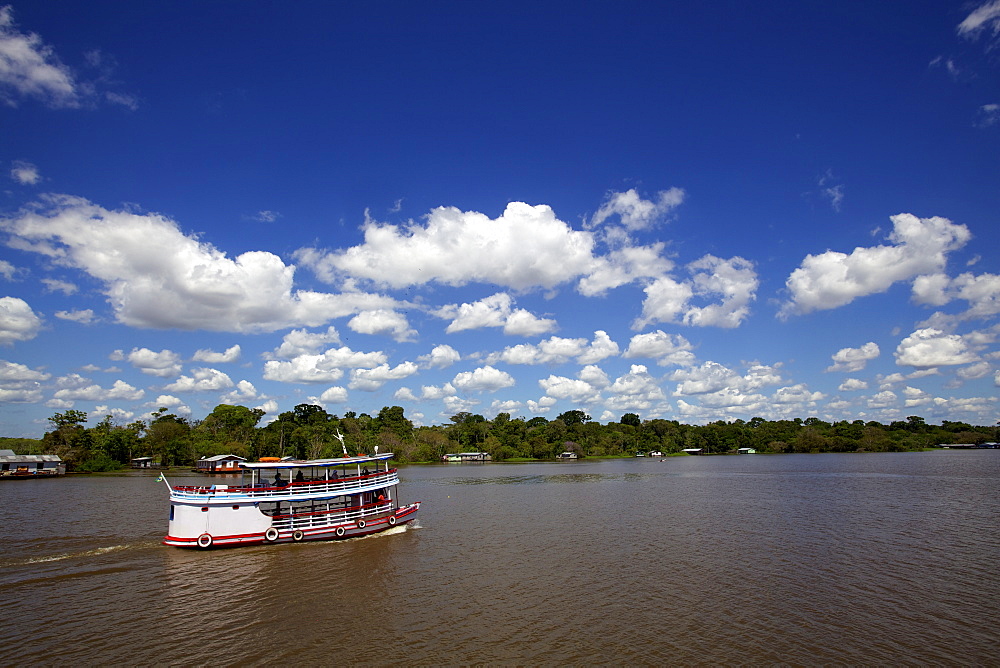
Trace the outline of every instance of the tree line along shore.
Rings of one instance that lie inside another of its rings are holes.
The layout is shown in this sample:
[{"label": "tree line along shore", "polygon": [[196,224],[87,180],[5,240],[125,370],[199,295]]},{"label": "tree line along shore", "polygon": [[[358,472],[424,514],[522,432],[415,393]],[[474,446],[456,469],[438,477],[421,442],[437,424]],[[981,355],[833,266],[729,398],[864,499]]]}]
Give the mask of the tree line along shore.
[{"label": "tree line along shore", "polygon": [[0,438],[0,447],[13,449],[22,454],[54,454],[61,457],[70,471],[111,471],[126,467],[133,458],[149,456],[164,466],[193,466],[198,459],[220,454],[235,454],[253,461],[264,457],[323,458],[343,455],[337,433],[343,435],[350,454],[392,452],[399,463],[436,462],[447,452],[487,452],[493,460],[552,459],[566,450],[582,457],[617,457],[655,451],[668,455],[699,448],[703,454],[725,454],[749,447],[761,453],[876,452],[919,450],[957,443],[980,444],[999,441],[1000,425],[978,426],[948,420],[933,426],[917,415],[887,424],[863,420],[827,422],[814,417],[787,420],[741,419],[693,425],[662,419],[643,419],[636,413],[625,413],[619,422],[598,423],[582,410],[569,410],[550,420],[543,417],[523,418],[500,412],[494,419],[463,411],[451,417],[449,424],[415,427],[399,406],[383,407],[376,415],[348,412],[341,417],[313,404],[301,404],[262,427],[263,410],[222,404],[201,420],[175,415],[162,408],[145,421],[116,425],[111,416],[88,428],[88,414],[71,409],[48,418],[52,428],[40,439]]}]

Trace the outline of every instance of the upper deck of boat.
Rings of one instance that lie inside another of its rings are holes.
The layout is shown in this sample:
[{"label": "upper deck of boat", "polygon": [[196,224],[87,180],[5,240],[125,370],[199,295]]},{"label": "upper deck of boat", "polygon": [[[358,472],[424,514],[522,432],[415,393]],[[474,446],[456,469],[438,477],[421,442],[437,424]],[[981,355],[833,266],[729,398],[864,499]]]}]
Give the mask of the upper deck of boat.
[{"label": "upper deck of boat", "polygon": [[382,453],[373,456],[361,455],[338,458],[307,460],[286,460],[262,462],[241,462],[239,465],[241,469],[286,469],[319,467],[324,468],[336,467],[348,465],[363,464],[369,462],[390,460],[394,453]]}]

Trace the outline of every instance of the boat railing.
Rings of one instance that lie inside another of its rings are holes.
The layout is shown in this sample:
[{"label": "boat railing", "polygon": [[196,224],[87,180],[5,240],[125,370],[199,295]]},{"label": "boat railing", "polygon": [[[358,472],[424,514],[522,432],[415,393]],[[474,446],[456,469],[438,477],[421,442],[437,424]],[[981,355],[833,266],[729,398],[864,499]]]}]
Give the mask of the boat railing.
[{"label": "boat railing", "polygon": [[280,530],[299,530],[317,527],[323,527],[354,522],[391,513],[394,509],[391,501],[380,502],[351,507],[272,516],[272,526]]},{"label": "boat railing", "polygon": [[248,497],[261,500],[284,498],[291,496],[322,494],[347,494],[394,485],[399,483],[397,468],[366,475],[305,481],[295,481],[279,486],[266,482],[251,486],[230,486],[222,485],[200,486],[173,486],[171,496],[177,499],[204,500],[208,497],[223,497],[230,500],[236,497]]}]

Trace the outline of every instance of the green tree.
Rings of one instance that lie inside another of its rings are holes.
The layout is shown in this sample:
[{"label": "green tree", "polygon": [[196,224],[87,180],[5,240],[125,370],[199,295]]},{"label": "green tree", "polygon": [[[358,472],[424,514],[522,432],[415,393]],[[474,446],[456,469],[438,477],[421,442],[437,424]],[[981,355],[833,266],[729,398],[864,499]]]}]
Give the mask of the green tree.
[{"label": "green tree", "polygon": [[250,454],[258,433],[256,426],[265,413],[262,409],[251,409],[241,405],[220,404],[198,425],[198,429],[208,434],[212,443],[207,447],[214,451],[210,454],[236,454],[246,457]]},{"label": "green tree", "polygon": [[189,447],[191,426],[186,419],[173,414],[166,413],[167,408],[161,408],[154,414],[143,441],[145,451],[151,456],[158,457],[161,463],[165,465],[184,464],[193,465],[195,459],[194,454]]},{"label": "green tree", "polygon": [[638,427],[640,427],[642,424],[641,420],[638,414],[634,413],[626,413],[621,417],[620,423],[624,425],[628,425]]},{"label": "green tree", "polygon": [[383,407],[380,411],[377,418],[379,432],[388,432],[395,435],[400,440],[412,440],[413,423],[405,417],[404,409],[399,406],[393,406],[391,407]]},{"label": "green tree", "polygon": [[556,419],[561,421],[568,427],[577,424],[591,421],[591,416],[580,410],[570,410],[559,415]]},{"label": "green tree", "polygon": [[92,439],[91,434],[83,426],[89,418],[85,412],[70,409],[63,413],[56,413],[48,419],[54,428],[52,432],[48,432],[43,435],[43,448],[46,453],[58,455],[66,464],[68,470],[74,470],[84,461],[89,458]]}]

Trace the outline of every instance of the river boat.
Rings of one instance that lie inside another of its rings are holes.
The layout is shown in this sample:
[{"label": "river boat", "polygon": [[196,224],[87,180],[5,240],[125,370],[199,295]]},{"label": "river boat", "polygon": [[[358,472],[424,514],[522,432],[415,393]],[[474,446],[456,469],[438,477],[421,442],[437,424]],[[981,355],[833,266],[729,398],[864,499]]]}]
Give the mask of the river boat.
[{"label": "river boat", "polygon": [[344,539],[379,532],[414,521],[421,502],[401,506],[397,500],[398,470],[389,466],[392,452],[374,455],[299,461],[260,462],[240,462],[244,477],[240,485],[173,486],[161,475],[169,490],[170,505],[168,531],[162,543],[169,546],[201,548]]}]

